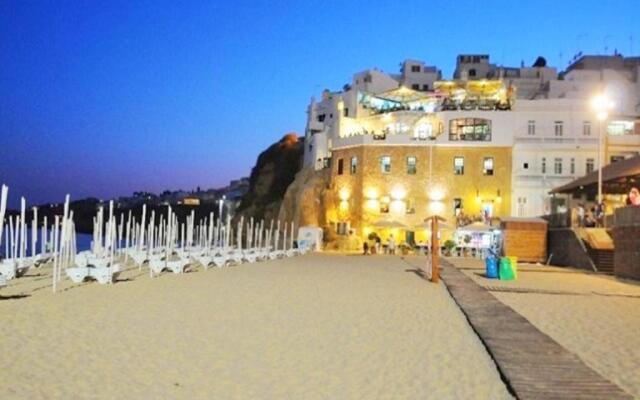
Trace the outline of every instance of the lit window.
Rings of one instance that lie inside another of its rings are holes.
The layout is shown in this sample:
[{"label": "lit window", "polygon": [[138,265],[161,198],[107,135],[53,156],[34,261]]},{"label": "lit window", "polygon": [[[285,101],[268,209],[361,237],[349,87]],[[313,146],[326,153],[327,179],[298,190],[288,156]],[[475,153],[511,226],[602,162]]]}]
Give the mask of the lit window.
[{"label": "lit window", "polygon": [[563,121],[555,121],[554,126],[554,133],[556,137],[562,137],[563,135]]},{"label": "lit window", "polygon": [[415,199],[411,198],[410,198],[406,200],[406,205],[405,210],[406,214],[415,214],[416,210],[416,206]]},{"label": "lit window", "polygon": [[527,134],[531,136],[535,135],[536,128],[535,121],[533,120],[529,120],[528,123],[527,130]]},{"label": "lit window", "polygon": [[337,173],[338,175],[342,175],[343,173],[343,160],[341,157],[339,160],[338,158],[337,169]]},{"label": "lit window", "polygon": [[389,156],[383,156],[380,158],[381,172],[384,173],[390,173],[391,169],[391,157]]},{"label": "lit window", "polygon": [[454,198],[454,214],[456,217],[462,212],[463,208],[463,202],[461,198]]},{"label": "lit window", "polygon": [[355,174],[357,173],[357,169],[358,159],[357,157],[352,157],[351,160],[350,170],[351,174]]},{"label": "lit window", "polygon": [[587,158],[586,161],[586,172],[587,174],[593,172],[594,170],[594,159],[592,158]]},{"label": "lit window", "polygon": [[422,123],[417,126],[414,130],[414,138],[421,140],[425,140],[433,136],[433,128],[432,124],[428,123]]},{"label": "lit window", "polygon": [[584,121],[583,124],[583,135],[586,136],[590,136],[591,134],[591,122],[589,121]]},{"label": "lit window", "polygon": [[486,119],[474,118],[459,118],[450,120],[449,127],[449,140],[454,141],[491,141],[491,121]]},{"label": "lit window", "polygon": [[541,172],[542,174],[546,174],[546,158],[543,157],[542,159],[541,168]]},{"label": "lit window", "polygon": [[483,161],[483,174],[486,175],[493,175],[494,173],[494,159],[491,157],[485,157]]},{"label": "lit window", "polygon": [[464,157],[454,157],[454,174],[457,175],[463,175],[464,173]]},{"label": "lit window", "polygon": [[416,166],[417,162],[416,157],[407,157],[407,174],[413,175],[416,174],[417,169]]},{"label": "lit window", "polygon": [[554,161],[554,173],[557,174],[562,174],[562,158],[555,158]]},{"label": "lit window", "polygon": [[380,213],[389,213],[391,199],[387,196],[383,196],[380,200]]}]

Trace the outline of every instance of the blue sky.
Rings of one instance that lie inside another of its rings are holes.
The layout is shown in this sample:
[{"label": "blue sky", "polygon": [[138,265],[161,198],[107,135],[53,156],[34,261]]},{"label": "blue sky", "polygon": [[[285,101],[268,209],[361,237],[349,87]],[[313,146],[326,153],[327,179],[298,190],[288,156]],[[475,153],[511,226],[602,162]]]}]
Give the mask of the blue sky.
[{"label": "blue sky", "polygon": [[338,89],[351,80],[352,73],[373,66],[394,73],[404,58],[418,58],[440,67],[450,77],[458,53],[489,53],[493,62],[508,65],[531,64],[538,55],[543,55],[553,65],[564,67],[579,49],[585,53],[614,52],[640,54],[640,4],[638,0],[517,2],[511,1],[405,1],[400,2],[292,1],[247,2],[243,1],[174,2],[166,1],[0,1],[0,181],[9,184],[13,204],[21,194],[31,202],[60,201],[67,192],[75,199],[91,195],[106,198],[141,190],[158,191],[170,189],[220,186],[235,178],[248,175],[259,152],[289,131],[303,133],[308,100],[325,88]]}]

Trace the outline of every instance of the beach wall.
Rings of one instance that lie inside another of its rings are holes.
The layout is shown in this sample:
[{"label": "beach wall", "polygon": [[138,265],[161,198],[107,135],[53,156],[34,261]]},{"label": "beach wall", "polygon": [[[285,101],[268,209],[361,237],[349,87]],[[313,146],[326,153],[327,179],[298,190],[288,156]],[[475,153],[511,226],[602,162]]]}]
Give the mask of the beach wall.
[{"label": "beach wall", "polygon": [[549,229],[548,234],[548,255],[552,256],[551,263],[552,265],[573,267],[593,271],[594,265],[586,250],[581,240],[573,230],[569,228],[561,228],[557,229]]},{"label": "beach wall", "polygon": [[634,206],[629,206],[616,209],[615,214],[616,225],[613,229],[613,236],[615,248],[614,257],[614,274],[620,277],[640,280],[640,207]]}]

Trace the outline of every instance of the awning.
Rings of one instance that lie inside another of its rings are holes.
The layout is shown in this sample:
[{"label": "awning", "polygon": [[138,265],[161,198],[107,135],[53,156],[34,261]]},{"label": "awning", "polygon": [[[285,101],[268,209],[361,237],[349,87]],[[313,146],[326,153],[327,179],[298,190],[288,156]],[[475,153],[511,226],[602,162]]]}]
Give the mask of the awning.
[{"label": "awning", "polygon": [[[639,184],[640,180],[640,156],[636,156],[628,159],[618,161],[607,165],[602,169],[603,192],[607,193],[618,194],[626,193],[630,186]],[[591,186],[597,185],[598,181],[598,169],[588,174],[569,183],[551,190],[550,193],[572,193],[578,191],[582,191]]]}]

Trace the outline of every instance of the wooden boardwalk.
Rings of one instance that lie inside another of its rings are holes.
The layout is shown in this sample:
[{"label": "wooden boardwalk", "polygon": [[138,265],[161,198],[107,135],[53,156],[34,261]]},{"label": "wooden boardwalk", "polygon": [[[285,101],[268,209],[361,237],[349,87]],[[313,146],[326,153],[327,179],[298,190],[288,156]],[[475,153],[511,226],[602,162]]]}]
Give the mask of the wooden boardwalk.
[{"label": "wooden boardwalk", "polygon": [[452,265],[442,260],[441,276],[450,293],[465,315],[496,363],[503,379],[512,393],[519,399],[633,399],[630,395],[589,367],[578,357],[564,348],[550,337],[538,329],[526,319],[509,307],[502,303],[487,291]]}]

